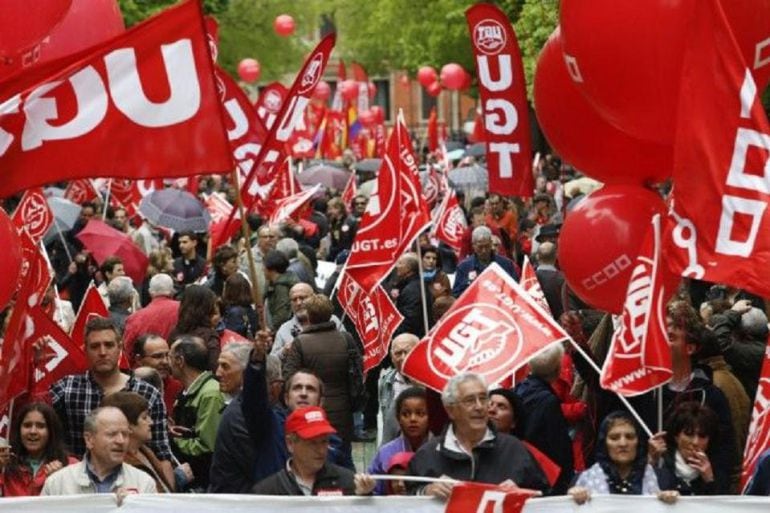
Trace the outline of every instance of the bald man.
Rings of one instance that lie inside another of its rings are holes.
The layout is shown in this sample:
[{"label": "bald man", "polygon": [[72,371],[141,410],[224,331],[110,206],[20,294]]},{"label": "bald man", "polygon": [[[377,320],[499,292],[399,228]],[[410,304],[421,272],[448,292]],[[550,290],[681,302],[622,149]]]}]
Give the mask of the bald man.
[{"label": "bald man", "polygon": [[[303,324],[298,318],[297,313],[303,309],[305,301],[315,293],[309,284],[301,282],[295,285],[290,289],[289,296],[291,308],[293,316],[279,327],[270,353],[282,358],[286,348],[303,329]],[[332,315],[331,321],[335,323],[339,331],[346,331],[337,315]]]},{"label": "bald man", "polygon": [[394,410],[397,396],[405,389],[413,385],[412,381],[401,373],[407,355],[420,340],[416,335],[409,333],[403,333],[393,338],[390,347],[390,356],[394,367],[386,369],[381,373],[378,385],[378,394],[380,409],[383,421],[382,445],[398,437],[400,432],[399,426]]}]

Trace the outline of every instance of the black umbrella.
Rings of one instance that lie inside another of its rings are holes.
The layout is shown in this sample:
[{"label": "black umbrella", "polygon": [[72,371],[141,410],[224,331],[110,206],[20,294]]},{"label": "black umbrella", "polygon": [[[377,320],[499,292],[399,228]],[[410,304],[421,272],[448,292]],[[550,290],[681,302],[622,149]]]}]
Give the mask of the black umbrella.
[{"label": "black umbrella", "polygon": [[211,218],[209,213],[201,202],[194,196],[187,191],[171,188],[161,190],[157,190],[144,197],[139,206],[139,211],[152,223],[180,232],[190,231],[197,232],[207,232]]}]

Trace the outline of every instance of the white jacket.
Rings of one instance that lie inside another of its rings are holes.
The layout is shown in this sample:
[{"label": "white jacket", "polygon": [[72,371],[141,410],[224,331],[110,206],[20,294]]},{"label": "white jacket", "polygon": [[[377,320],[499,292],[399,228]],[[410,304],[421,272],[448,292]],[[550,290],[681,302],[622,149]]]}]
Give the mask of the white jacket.
[{"label": "white jacket", "polygon": [[[54,496],[63,495],[89,494],[97,493],[86,472],[86,463],[82,461],[68,466],[50,475],[46,480],[41,495],[50,495]],[[114,484],[113,491],[119,488],[128,489],[137,493],[157,493],[156,482],[147,473],[123,462],[121,471]]]}]

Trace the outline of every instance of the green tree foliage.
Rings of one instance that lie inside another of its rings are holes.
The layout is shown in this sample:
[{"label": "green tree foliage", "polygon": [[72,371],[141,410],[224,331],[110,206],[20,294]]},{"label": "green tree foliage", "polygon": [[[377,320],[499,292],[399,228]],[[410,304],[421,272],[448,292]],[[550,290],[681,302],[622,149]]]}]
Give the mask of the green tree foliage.
[{"label": "green tree foliage", "polygon": [[[127,28],[162,10],[170,5],[174,4],[177,0],[117,0],[124,18]],[[228,8],[229,0],[203,0],[204,10],[207,14],[218,14],[223,12]]]}]

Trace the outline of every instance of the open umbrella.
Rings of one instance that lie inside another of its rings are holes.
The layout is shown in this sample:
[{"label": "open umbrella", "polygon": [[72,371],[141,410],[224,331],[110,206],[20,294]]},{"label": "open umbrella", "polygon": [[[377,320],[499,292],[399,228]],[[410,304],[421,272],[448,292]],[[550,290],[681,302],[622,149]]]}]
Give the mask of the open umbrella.
[{"label": "open umbrella", "polygon": [[147,220],[156,225],[171,229],[177,232],[184,232],[189,231],[202,233],[207,231],[211,218],[209,213],[202,203],[194,196],[185,190],[173,188],[168,188],[154,191],[143,198],[139,206],[139,210]]},{"label": "open umbrella", "polygon": [[466,153],[470,156],[477,157],[481,157],[486,155],[486,143],[475,143],[468,148]]},{"label": "open umbrella", "polygon": [[59,232],[63,233],[71,230],[74,226],[80,214],[82,207],[74,202],[60,197],[53,196],[46,199],[49,206],[52,212],[54,220],[48,231],[43,238],[45,244],[59,236]]},{"label": "open umbrella", "polygon": [[350,177],[350,172],[344,170],[338,167],[320,164],[306,168],[303,172],[298,175],[299,182],[304,185],[314,185],[319,184],[328,189],[332,189],[343,190],[348,182]]},{"label": "open umbrella", "polygon": [[465,156],[465,150],[461,148],[457,149],[455,149],[447,152],[447,157],[450,161],[457,160],[458,160]]},{"label": "open umbrella", "polygon": [[123,262],[125,273],[137,284],[142,282],[145,276],[149,261],[147,257],[127,234],[115,229],[98,219],[91,219],[86,225],[76,236],[90,252],[100,266],[108,257],[115,256],[120,257]]},{"label": "open umbrella", "polygon": [[458,141],[446,141],[445,146],[445,147],[448,153],[449,152],[459,149],[464,149],[464,145],[462,142]]},{"label": "open umbrella", "polygon": [[487,169],[478,165],[471,165],[473,166],[460,167],[450,170],[448,176],[455,185],[459,187],[475,187],[473,186],[484,187],[488,185],[488,174]]},{"label": "open umbrella", "polygon": [[355,163],[353,168],[357,171],[377,173],[382,163],[382,159],[375,158],[373,159],[364,159]]}]

